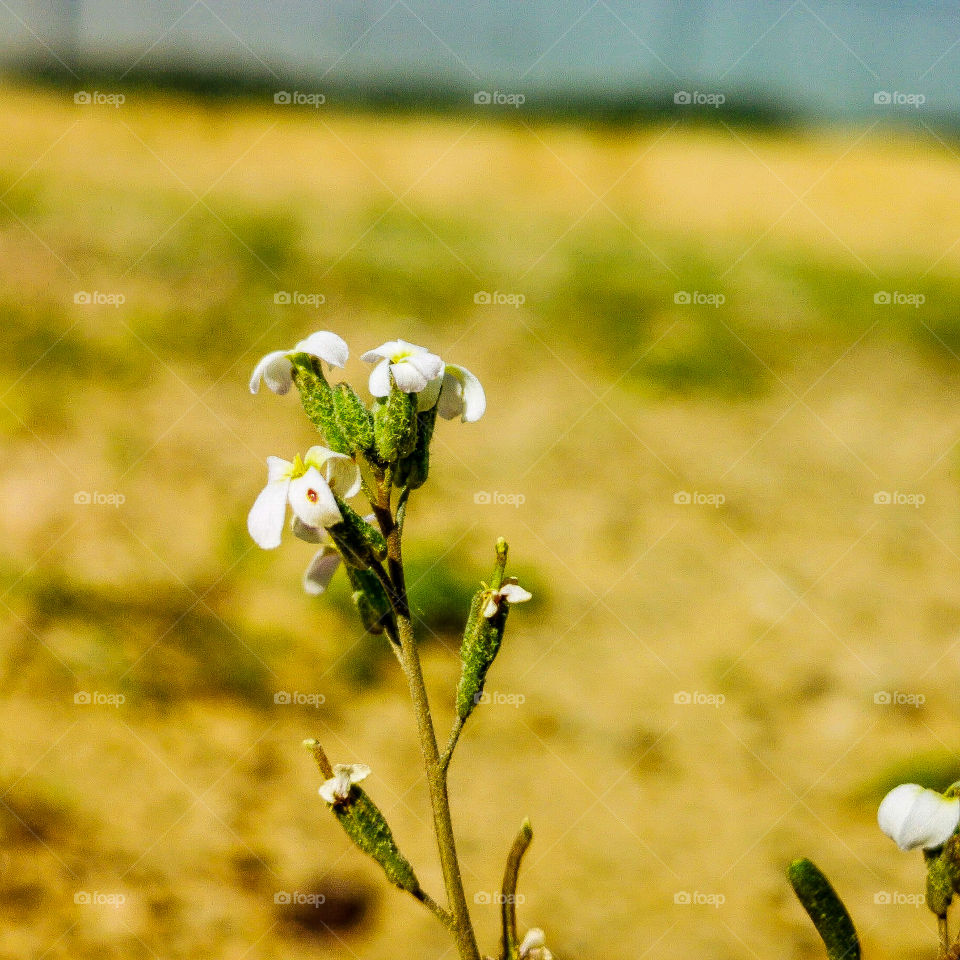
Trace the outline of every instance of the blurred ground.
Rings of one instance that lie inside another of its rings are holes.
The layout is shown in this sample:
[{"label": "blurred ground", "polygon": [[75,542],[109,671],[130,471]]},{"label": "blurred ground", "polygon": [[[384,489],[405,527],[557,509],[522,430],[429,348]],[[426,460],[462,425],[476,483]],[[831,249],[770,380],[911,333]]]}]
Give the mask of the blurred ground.
[{"label": "blurred ground", "polygon": [[[358,637],[342,582],[329,599],[309,600],[298,585],[311,548],[293,541],[266,555],[248,542],[244,516],[264,480],[263,457],[301,452],[313,441],[293,397],[249,396],[245,382],[257,357],[319,328],[338,330],[353,347],[347,376],[362,383],[362,350],[399,335],[474,369],[488,389],[489,413],[479,424],[440,426],[431,484],[412,501],[407,534],[433,698],[445,732],[456,673],[457,619],[501,532],[538,602],[518,611],[488,687],[502,696],[472,720],[451,773],[468,890],[487,951],[494,950],[498,912],[490,899],[515,827],[529,814],[537,834],[522,881],[521,924],[544,926],[558,957],[817,957],[822,949],[782,876],[792,856],[813,856],[845,896],[871,956],[931,955],[934,923],[909,897],[922,888],[920,856],[901,854],[875,828],[876,801],[901,778],[942,786],[960,776],[954,717],[960,650],[960,526],[958,522],[960,173],[956,147],[927,130],[762,131],[677,125],[614,130],[362,115],[248,103],[214,106],[131,93],[122,107],[74,104],[70,94],[5,87],[0,102],[0,308],[4,314],[0,380],[4,690],[0,793],[2,958],[450,958],[442,933],[353,850],[317,799],[318,777],[299,741],[319,735],[334,759],[371,764],[370,788],[427,886],[440,890],[412,727],[401,684],[379,641]],[[287,894],[324,895],[323,906],[277,903]]]}]

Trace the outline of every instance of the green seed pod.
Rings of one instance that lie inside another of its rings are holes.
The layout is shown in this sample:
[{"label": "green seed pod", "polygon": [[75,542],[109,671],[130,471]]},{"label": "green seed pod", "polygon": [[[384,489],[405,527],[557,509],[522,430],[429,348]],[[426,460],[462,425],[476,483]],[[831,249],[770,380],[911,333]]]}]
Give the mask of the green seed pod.
[{"label": "green seed pod", "polygon": [[849,914],[828,880],[809,859],[799,859],[792,862],[788,871],[789,880],[800,902],[810,917],[826,947],[829,960],[860,960],[860,946],[857,934]]},{"label": "green seed pod", "polygon": [[346,383],[339,383],[333,389],[332,396],[333,406],[337,428],[349,446],[351,453],[368,451],[374,446],[374,431],[372,417],[355,391]]},{"label": "green seed pod", "polygon": [[933,913],[939,917],[945,917],[954,895],[960,892],[960,838],[954,833],[942,847],[923,852],[927,871],[926,888],[926,904]]},{"label": "green seed pod", "polygon": [[413,868],[397,847],[388,824],[378,807],[360,787],[354,785],[346,801],[332,807],[333,812],[348,835],[359,848],[375,860],[383,869],[389,881],[416,896],[422,892]]},{"label": "green seed pod", "polygon": [[329,448],[339,453],[350,454],[352,451],[337,423],[334,408],[333,393],[322,371],[320,362],[305,352],[291,355],[291,362],[293,366],[293,378],[299,392],[302,405],[308,417],[321,435]]},{"label": "green seed pod", "polygon": [[465,721],[479,702],[483,689],[487,672],[494,661],[501,646],[508,609],[506,602],[499,604],[496,613],[490,618],[484,617],[482,612],[492,596],[491,590],[480,590],[474,595],[464,632],[461,649],[462,672],[457,688],[456,705],[458,716]]},{"label": "green seed pod", "polygon": [[374,573],[368,570],[359,570],[346,566],[347,573],[354,590],[352,598],[365,629],[372,634],[381,634],[392,613],[390,604],[382,585]]},{"label": "green seed pod", "polygon": [[385,401],[374,405],[373,419],[377,454],[386,462],[393,463],[408,455],[414,450],[417,440],[417,394],[401,392],[396,386],[392,386],[390,393]]},{"label": "green seed pod", "polygon": [[369,568],[372,559],[383,560],[387,553],[387,544],[380,532],[360,516],[341,499],[337,497],[337,504],[343,517],[341,522],[328,528],[328,532],[341,553],[346,565],[362,570]]},{"label": "green seed pod", "polygon": [[430,410],[419,413],[417,419],[417,442],[414,451],[400,463],[398,470],[400,476],[394,481],[401,486],[408,485],[412,489],[417,489],[425,483],[428,477],[429,469],[430,445],[436,421],[437,409],[435,405]]}]

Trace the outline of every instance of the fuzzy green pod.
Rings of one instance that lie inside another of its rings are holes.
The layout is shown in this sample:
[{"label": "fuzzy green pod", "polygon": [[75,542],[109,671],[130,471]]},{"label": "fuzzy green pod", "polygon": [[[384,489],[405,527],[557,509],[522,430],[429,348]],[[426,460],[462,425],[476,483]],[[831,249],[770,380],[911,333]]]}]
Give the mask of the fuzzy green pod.
[{"label": "fuzzy green pod", "polygon": [[394,463],[411,453],[415,449],[417,440],[417,394],[403,392],[394,385],[386,399],[374,405],[373,415],[376,449],[377,453],[385,462]]},{"label": "fuzzy green pod", "polygon": [[436,405],[429,410],[419,413],[417,419],[417,441],[416,446],[412,453],[401,461],[398,467],[398,474],[395,482],[401,486],[408,486],[412,489],[418,489],[426,482],[429,472],[430,445],[435,426],[437,414],[437,409]]},{"label": "fuzzy green pod", "polygon": [[333,389],[332,394],[333,408],[337,427],[346,442],[350,447],[350,452],[366,452],[374,446],[374,430],[372,417],[355,391],[346,383],[339,383]]},{"label": "fuzzy green pod", "polygon": [[332,811],[348,835],[359,848],[381,866],[390,882],[416,896],[421,893],[420,885],[412,867],[397,847],[388,824],[379,808],[361,788],[354,784],[346,801],[332,806]]},{"label": "fuzzy green pod", "polygon": [[302,405],[308,417],[322,436],[327,446],[336,452],[350,454],[352,451],[336,421],[334,406],[333,393],[322,371],[321,362],[306,353],[296,353],[290,357],[293,368],[293,378],[299,392]]},{"label": "fuzzy green pod", "polygon": [[940,918],[945,917],[954,895],[960,892],[960,837],[955,832],[942,847],[923,852],[927,871],[926,886],[926,904],[931,911]]},{"label": "fuzzy green pod", "polygon": [[380,532],[360,516],[345,502],[337,497],[337,504],[343,518],[341,522],[327,528],[329,534],[335,543],[347,565],[362,570],[369,568],[372,560],[383,560],[387,553],[387,544]]},{"label": "fuzzy green pod", "polygon": [[392,612],[389,600],[378,578],[370,570],[360,570],[347,566],[346,568],[353,590],[352,599],[365,629],[372,634],[382,634]]},{"label": "fuzzy green pod", "polygon": [[860,944],[854,925],[844,905],[823,873],[808,859],[803,858],[791,862],[788,872],[788,877],[796,895],[811,919],[825,945],[829,960],[860,960]]},{"label": "fuzzy green pod", "polygon": [[462,720],[466,720],[480,700],[483,690],[486,676],[500,649],[508,610],[507,604],[501,603],[492,617],[484,617],[483,612],[492,595],[492,590],[483,589],[477,592],[473,598],[464,632],[461,648],[462,669],[456,696],[456,707],[458,715]]}]

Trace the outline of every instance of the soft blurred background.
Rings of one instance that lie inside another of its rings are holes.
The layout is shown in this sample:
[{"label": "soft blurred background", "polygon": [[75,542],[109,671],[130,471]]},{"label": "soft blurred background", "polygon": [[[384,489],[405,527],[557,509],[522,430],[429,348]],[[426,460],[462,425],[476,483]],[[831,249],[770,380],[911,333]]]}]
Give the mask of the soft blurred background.
[{"label": "soft blurred background", "polygon": [[325,599],[308,599],[299,582],[312,548],[290,539],[275,553],[254,548],[244,526],[270,453],[290,457],[313,442],[295,397],[251,396],[245,383],[258,356],[324,328],[344,334],[354,351],[345,375],[363,387],[362,351],[399,335],[474,370],[488,389],[487,417],[438,429],[431,483],[411,502],[407,541],[424,654],[441,733],[449,721],[460,622],[500,533],[535,601],[516,613],[488,686],[497,696],[472,719],[451,773],[468,892],[486,951],[494,952],[498,909],[490,903],[514,829],[529,814],[536,836],[522,879],[521,925],[542,925],[558,958],[808,958],[823,951],[783,877],[791,857],[813,856],[847,899],[870,956],[931,957],[935,924],[921,903],[921,857],[899,853],[874,824],[883,791],[904,779],[942,787],[959,777],[956,690],[960,658],[960,141],[960,16],[945,2],[488,2],[100,2],[0,0],[0,305],[2,748],[0,752],[0,958],[453,958],[442,929],[353,849],[315,795],[319,778],[300,740],[319,736],[334,760],[370,763],[370,788],[429,889],[441,888],[405,688],[382,641],[359,635],[342,580]]}]

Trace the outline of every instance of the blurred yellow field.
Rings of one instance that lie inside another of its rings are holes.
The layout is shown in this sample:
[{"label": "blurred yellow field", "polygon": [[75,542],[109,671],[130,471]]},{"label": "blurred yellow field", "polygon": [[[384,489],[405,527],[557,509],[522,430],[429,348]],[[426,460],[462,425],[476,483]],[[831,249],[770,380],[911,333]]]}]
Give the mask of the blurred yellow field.
[{"label": "blurred yellow field", "polygon": [[481,422],[438,427],[431,484],[411,501],[407,535],[431,696],[445,728],[458,672],[456,625],[502,534],[535,601],[516,613],[487,687],[497,696],[471,720],[450,776],[467,884],[486,951],[495,949],[501,862],[525,815],[536,833],[522,883],[521,924],[544,926],[557,957],[817,957],[823,949],[783,874],[793,856],[813,856],[845,897],[870,956],[911,956],[933,949],[936,921],[910,897],[923,887],[921,856],[900,854],[875,826],[876,805],[887,788],[906,779],[943,787],[960,776],[953,711],[960,656],[960,506],[958,502],[960,177],[956,146],[932,129],[779,130],[673,124],[612,128],[281,108],[254,100],[196,102],[132,90],[121,107],[77,105],[65,91],[6,86],[0,99],[0,306],[6,314],[0,372],[4,697],[0,789],[2,958],[441,957],[445,933],[354,850],[317,798],[318,776],[300,741],[317,736],[334,759],[371,765],[369,785],[426,886],[441,888],[406,691],[381,640],[357,636],[345,584],[314,600],[299,587],[310,549],[292,541],[268,554],[252,545],[244,524],[271,453],[291,457],[314,441],[293,397],[250,396],[246,383],[256,359],[317,329],[336,330],[352,344],[347,374],[359,382],[362,351],[398,335],[470,367],[484,382],[490,406]]}]

